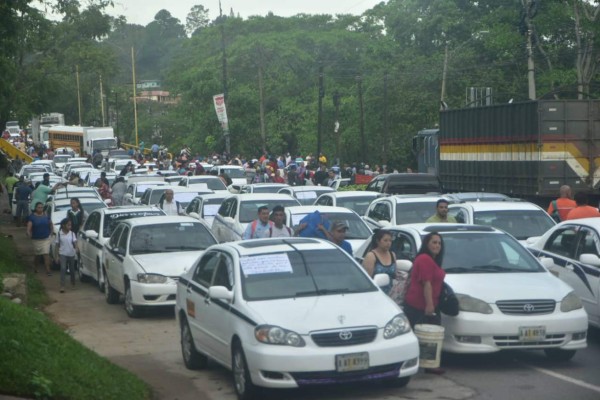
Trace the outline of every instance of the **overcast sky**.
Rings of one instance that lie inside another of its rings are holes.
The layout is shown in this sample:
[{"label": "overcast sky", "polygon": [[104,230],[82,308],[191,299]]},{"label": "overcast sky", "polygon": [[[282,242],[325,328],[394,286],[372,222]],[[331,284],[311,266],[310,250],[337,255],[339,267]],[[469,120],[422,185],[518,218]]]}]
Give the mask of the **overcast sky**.
[{"label": "overcast sky", "polygon": [[[270,11],[279,16],[292,16],[300,13],[313,14],[359,14],[385,0],[221,0],[224,15],[229,13],[232,7],[235,14],[245,18],[254,15],[264,16]],[[145,25],[151,22],[158,11],[165,8],[185,25],[186,17],[190,10],[195,5],[200,4],[209,10],[210,20],[214,19],[219,13],[219,4],[218,0],[114,0],[115,7],[107,11],[113,16],[124,15],[129,23]]]}]

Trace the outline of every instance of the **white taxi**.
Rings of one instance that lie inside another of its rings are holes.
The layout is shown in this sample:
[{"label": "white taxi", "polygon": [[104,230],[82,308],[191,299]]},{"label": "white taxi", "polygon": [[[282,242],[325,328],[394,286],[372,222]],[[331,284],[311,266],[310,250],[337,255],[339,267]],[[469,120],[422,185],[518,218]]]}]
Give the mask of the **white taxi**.
[{"label": "white taxi", "polygon": [[348,254],[330,242],[311,238],[278,238],[227,243],[211,247],[178,281],[176,314],[181,331],[182,354],[186,366],[191,369],[204,367],[210,358],[232,371],[235,389],[239,398],[252,398],[256,393],[257,386],[282,389],[331,383],[344,383],[361,381],[390,380],[401,386],[406,384],[418,370],[418,342],[400,308],[375,285],[387,285],[389,277],[377,274],[373,281]]}]

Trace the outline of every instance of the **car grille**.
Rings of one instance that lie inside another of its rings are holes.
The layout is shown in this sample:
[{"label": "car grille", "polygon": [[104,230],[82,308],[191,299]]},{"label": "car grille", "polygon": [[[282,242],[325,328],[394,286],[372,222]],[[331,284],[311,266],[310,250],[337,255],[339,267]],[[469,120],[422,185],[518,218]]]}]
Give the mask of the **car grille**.
[{"label": "car grille", "polygon": [[496,304],[502,313],[510,315],[530,315],[549,314],[554,312],[556,304],[555,300],[508,300],[504,301],[497,301]]},{"label": "car grille", "polygon": [[312,339],[319,347],[331,347],[357,345],[372,342],[375,338],[377,334],[377,328],[374,327],[370,328],[356,328],[344,329],[319,333],[310,334]]},{"label": "car grille", "polygon": [[520,341],[518,336],[493,336],[496,346],[504,348],[523,347],[530,347],[554,345],[559,345],[563,343],[565,338],[565,334],[556,334],[552,335],[546,335],[544,339],[539,341]]},{"label": "car grille", "polygon": [[321,385],[352,382],[376,380],[381,379],[390,379],[398,377],[402,363],[390,364],[372,367],[364,370],[347,372],[327,371],[305,372],[292,372],[291,375],[299,386],[316,385]]}]

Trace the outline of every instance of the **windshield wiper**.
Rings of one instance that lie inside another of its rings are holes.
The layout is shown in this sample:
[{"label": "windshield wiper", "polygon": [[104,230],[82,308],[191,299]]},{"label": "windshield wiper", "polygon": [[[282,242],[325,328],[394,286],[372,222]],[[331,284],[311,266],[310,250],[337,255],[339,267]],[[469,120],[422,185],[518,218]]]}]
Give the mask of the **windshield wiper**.
[{"label": "windshield wiper", "polygon": [[204,250],[195,246],[168,246],[163,249],[168,250]]},{"label": "windshield wiper", "polygon": [[460,267],[452,267],[450,268],[444,268],[444,271],[448,273],[467,273],[471,271],[471,269],[470,268]]},{"label": "windshield wiper", "polygon": [[482,265],[478,266],[474,266],[470,268],[472,271],[479,272],[503,272],[507,271],[507,268],[501,266],[493,265]]},{"label": "windshield wiper", "polygon": [[351,292],[349,289],[345,288],[340,288],[338,289],[321,289],[309,291],[297,292],[294,297],[312,296],[317,295],[327,295],[332,294],[347,293]]}]

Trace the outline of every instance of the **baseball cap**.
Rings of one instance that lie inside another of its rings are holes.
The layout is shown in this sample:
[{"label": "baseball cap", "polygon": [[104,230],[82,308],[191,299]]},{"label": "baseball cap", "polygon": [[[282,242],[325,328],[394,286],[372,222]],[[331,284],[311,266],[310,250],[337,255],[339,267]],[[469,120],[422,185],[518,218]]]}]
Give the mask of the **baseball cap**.
[{"label": "baseball cap", "polygon": [[349,229],[348,225],[345,222],[341,221],[336,221],[332,223],[332,225],[331,230],[334,231],[341,229],[345,229],[345,230]]}]

